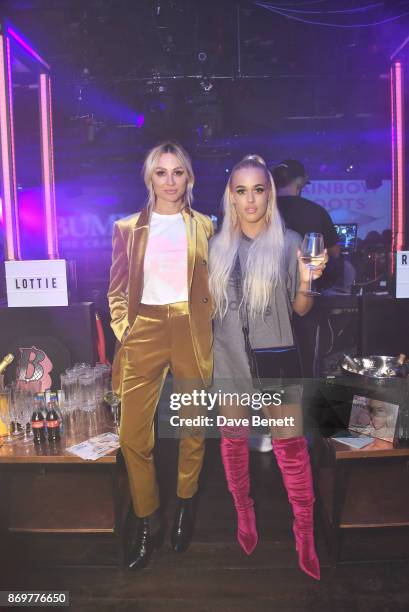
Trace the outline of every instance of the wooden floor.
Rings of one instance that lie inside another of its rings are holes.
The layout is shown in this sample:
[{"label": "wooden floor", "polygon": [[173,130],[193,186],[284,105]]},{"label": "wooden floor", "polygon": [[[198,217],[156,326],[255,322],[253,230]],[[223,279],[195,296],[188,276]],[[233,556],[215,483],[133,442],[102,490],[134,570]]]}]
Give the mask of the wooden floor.
[{"label": "wooden floor", "polygon": [[[397,538],[389,533],[353,534],[344,539],[343,556],[350,561],[335,568],[329,566],[325,543],[319,526],[317,536],[323,578],[318,582],[303,574],[298,568],[291,531],[291,515],[281,478],[271,453],[252,453],[252,479],[257,508],[260,541],[256,551],[248,558],[235,542],[235,520],[231,499],[226,487],[218,450],[218,442],[211,439],[208,443],[194,542],[186,553],[177,556],[169,547],[168,538],[162,549],[156,552],[149,566],[138,574],[114,567],[115,547],[101,538],[61,539],[51,545],[43,535],[32,559],[34,547],[19,548],[15,545],[7,547],[3,538],[0,553],[3,561],[0,576],[0,589],[49,589],[70,591],[71,610],[82,612],[142,611],[147,612],[176,611],[180,612],[247,611],[334,611],[397,612],[409,609],[409,562],[403,560],[374,562],[381,555],[391,558],[406,551],[409,558],[408,532]],[[169,524],[173,515],[176,451],[173,441],[162,441],[157,460],[161,477],[161,487],[167,519]],[[69,567],[43,564],[51,559],[70,563]],[[28,558],[35,562],[33,567],[25,567]],[[88,564],[80,567],[79,562]]]}]

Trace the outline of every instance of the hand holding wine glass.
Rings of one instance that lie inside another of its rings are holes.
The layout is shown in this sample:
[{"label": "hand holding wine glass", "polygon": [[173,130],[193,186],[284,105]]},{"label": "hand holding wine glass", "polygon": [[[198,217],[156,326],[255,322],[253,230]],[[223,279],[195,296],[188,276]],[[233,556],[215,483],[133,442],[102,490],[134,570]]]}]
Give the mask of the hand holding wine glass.
[{"label": "hand holding wine glass", "polygon": [[324,245],[323,234],[312,232],[305,234],[301,248],[300,259],[302,263],[308,270],[308,290],[301,292],[306,295],[311,296],[321,295],[319,292],[312,290],[313,274],[316,279],[321,275],[326,263],[328,259]]}]

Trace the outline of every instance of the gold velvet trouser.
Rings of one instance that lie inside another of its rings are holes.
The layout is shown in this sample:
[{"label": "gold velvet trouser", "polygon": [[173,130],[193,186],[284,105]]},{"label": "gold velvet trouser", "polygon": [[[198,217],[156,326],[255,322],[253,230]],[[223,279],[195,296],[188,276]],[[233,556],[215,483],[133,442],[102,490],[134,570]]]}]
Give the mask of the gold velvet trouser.
[{"label": "gold velvet trouser", "polygon": [[[137,517],[145,517],[154,512],[159,506],[159,496],[153,456],[154,441],[154,419],[157,406],[169,366],[175,381],[185,388],[194,386],[201,380],[193,345],[189,321],[188,302],[179,302],[167,305],[140,305],[137,318],[123,344],[122,371],[122,392],[120,438],[121,449],[126,463],[134,510]],[[177,496],[181,498],[190,498],[196,493],[204,455],[204,434],[200,432],[193,435],[180,436],[179,444]]]}]

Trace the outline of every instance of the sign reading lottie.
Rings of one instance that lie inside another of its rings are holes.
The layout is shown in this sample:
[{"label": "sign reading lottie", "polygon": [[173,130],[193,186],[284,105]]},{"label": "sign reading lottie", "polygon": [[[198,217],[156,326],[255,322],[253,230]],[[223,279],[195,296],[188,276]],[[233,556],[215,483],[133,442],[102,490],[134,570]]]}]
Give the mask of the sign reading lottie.
[{"label": "sign reading lottie", "polygon": [[32,387],[33,391],[40,392],[44,391],[50,388],[52,383],[50,373],[53,369],[53,365],[47,354],[41,349],[34,346],[28,348],[19,348],[20,354],[16,372],[16,380],[22,383],[26,383],[25,388],[28,389]]},{"label": "sign reading lottie", "polygon": [[68,305],[68,298],[66,264],[65,260],[27,260],[25,261],[9,261],[5,262],[8,307],[66,306]]}]

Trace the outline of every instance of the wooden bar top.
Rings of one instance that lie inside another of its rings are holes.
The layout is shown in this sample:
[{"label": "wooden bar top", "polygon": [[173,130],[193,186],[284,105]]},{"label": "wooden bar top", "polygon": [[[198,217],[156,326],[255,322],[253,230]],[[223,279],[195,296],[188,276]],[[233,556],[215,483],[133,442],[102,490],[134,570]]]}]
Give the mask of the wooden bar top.
[{"label": "wooden bar top", "polygon": [[351,447],[345,444],[338,442],[333,438],[322,438],[323,442],[333,454],[337,460],[364,459],[381,457],[385,458],[390,457],[394,457],[407,456],[409,459],[409,447],[399,447],[390,442],[379,439],[374,439],[371,443],[364,447],[359,449]]},{"label": "wooden bar top", "polygon": [[103,406],[93,413],[83,413],[78,425],[72,428],[65,428],[58,443],[52,444],[47,441],[41,445],[35,445],[32,439],[25,444],[22,440],[23,436],[18,436],[12,444],[4,444],[4,437],[0,437],[0,464],[115,464],[117,459],[117,451],[113,451],[109,454],[95,461],[88,461],[70,453],[66,449],[91,437],[107,432],[115,432],[115,427],[107,407]]}]

